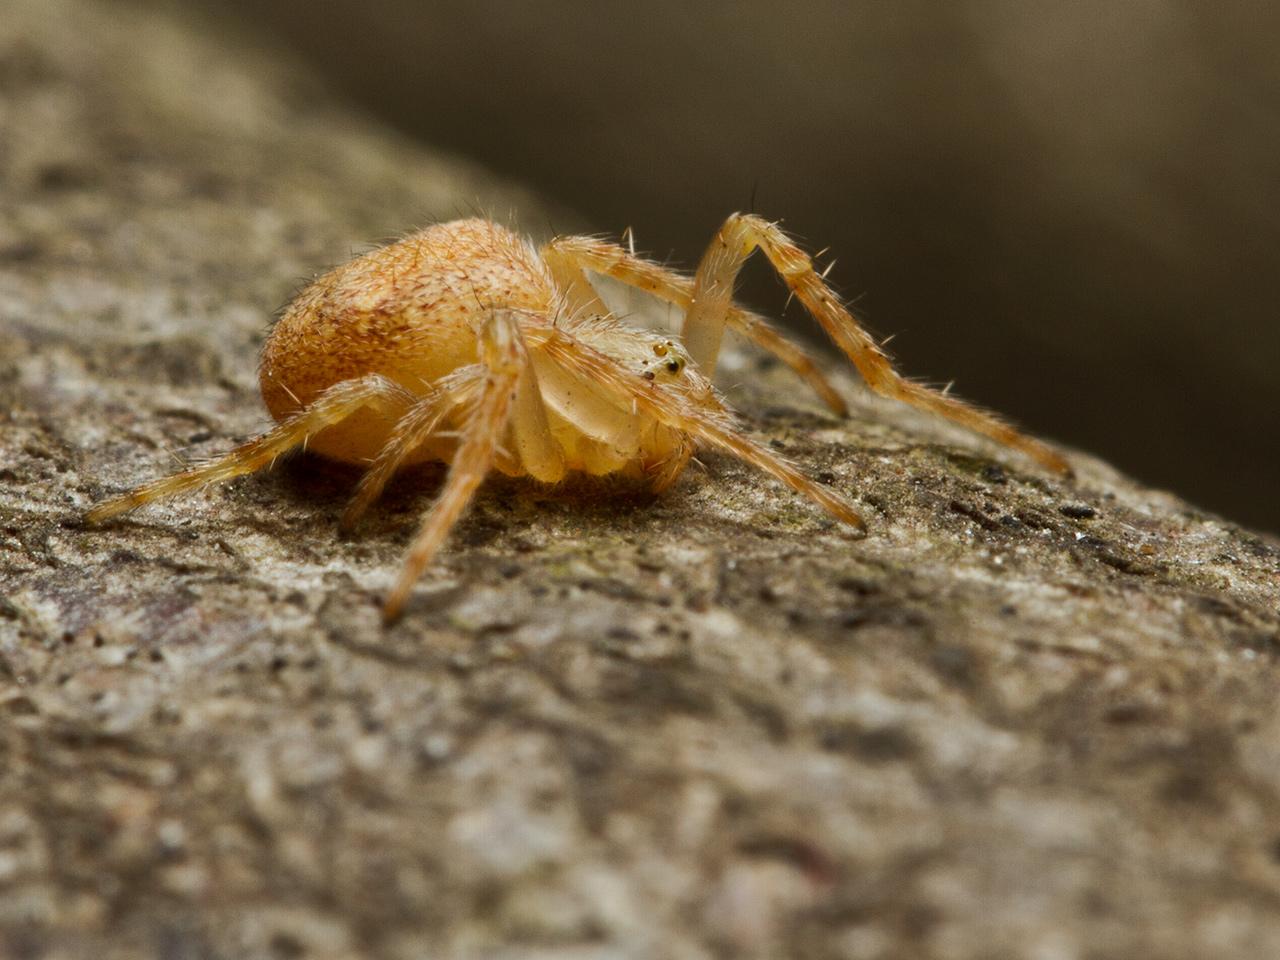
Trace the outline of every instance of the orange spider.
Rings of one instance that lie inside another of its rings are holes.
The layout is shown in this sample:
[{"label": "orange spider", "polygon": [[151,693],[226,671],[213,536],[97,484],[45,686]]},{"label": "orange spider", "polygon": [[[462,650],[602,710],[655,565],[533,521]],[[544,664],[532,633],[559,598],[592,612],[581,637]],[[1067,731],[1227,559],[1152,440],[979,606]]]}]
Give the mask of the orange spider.
[{"label": "orange spider", "polygon": [[[333,459],[369,466],[341,522],[352,526],[403,464],[435,459],[451,464],[444,486],[420,527],[383,609],[388,621],[398,616],[410,592],[491,469],[554,484],[570,471],[633,476],[659,492],[674,483],[700,441],[726,450],[807,496],[841,521],[865,529],[853,506],[739,432],[711,382],[726,325],[779,358],[810,384],[833,411],[844,415],[847,407],[812,359],[759,317],[732,303],[735,279],[744,261],[757,247],[875,391],[948,418],[1028,454],[1051,470],[1069,472],[1065,459],[1047,446],[954,398],[902,378],[815,270],[810,258],[776,225],[753,215],[735,214],[723,223],[691,280],[607,242],[585,237],[559,237],[539,249],[493,221],[470,219],[434,225],[344,264],[317,279],[288,306],[264,346],[260,374],[262,397],[277,426],[218,459],[153,482],[93,507],[86,519],[93,524],[155,500],[263,468],[300,444]],[[585,273],[604,274],[685,309],[681,342],[626,326],[607,309]]]}]

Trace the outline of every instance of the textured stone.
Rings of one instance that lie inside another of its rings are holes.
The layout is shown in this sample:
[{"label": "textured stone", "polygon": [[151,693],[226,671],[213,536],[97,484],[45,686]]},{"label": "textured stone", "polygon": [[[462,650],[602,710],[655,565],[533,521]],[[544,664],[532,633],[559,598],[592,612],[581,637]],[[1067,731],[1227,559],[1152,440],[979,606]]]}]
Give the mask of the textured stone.
[{"label": "textured stone", "polygon": [[715,453],[662,498],[584,482],[557,491],[500,479],[488,485],[398,624],[384,629],[376,605],[440,476],[431,466],[400,478],[357,537],[335,530],[355,475],[311,457],[90,530],[78,518],[91,501],[172,468],[174,457],[216,454],[263,424],[254,366],[269,314],[306,277],[371,240],[478,204],[545,223],[536,201],[448,158],[416,150],[330,106],[287,63],[152,9],[57,0],[10,0],[0,35],[0,955],[19,957],[614,957],[1099,958],[1280,955],[1280,707],[1280,546],[1077,455],[1078,480],[1064,483],[950,426],[869,396],[843,378],[855,415],[836,422],[779,368],[729,353],[722,379],[751,429],[863,506],[871,534],[859,541],[789,492]]}]

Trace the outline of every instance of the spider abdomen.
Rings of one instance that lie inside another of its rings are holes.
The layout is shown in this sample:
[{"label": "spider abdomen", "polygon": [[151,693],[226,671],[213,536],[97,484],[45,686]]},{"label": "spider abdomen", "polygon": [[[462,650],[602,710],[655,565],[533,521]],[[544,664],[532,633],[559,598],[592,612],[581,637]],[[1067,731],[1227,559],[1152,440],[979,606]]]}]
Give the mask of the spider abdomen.
[{"label": "spider abdomen", "polygon": [[[260,368],[260,386],[267,409],[278,422],[307,407],[330,386],[374,373],[397,383],[411,395],[422,396],[449,373],[478,362],[478,329],[493,308],[513,309],[532,316],[548,314],[554,299],[552,284],[536,254],[520,237],[492,221],[472,219],[434,225],[344,264],[317,278],[286,307],[264,346]],[[371,460],[384,445],[398,417],[395,411],[367,408],[311,437],[307,448],[337,460],[360,463]],[[417,450],[406,462],[441,459],[440,443]]]}]

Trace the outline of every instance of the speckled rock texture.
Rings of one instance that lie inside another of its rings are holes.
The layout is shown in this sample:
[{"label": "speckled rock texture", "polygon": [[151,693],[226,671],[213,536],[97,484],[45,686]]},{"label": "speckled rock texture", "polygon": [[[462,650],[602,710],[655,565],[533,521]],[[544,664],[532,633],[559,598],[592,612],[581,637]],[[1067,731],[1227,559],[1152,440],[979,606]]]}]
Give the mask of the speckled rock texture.
[{"label": "speckled rock texture", "polygon": [[714,453],[659,499],[614,486],[491,482],[396,626],[383,628],[376,605],[441,474],[432,466],[403,475],[357,536],[339,536],[336,522],[356,475],[311,457],[90,530],[78,518],[93,500],[228,447],[264,424],[254,368],[269,317],[305,277],[380,238],[459,211],[520,209],[525,227],[546,228],[546,208],[462,164],[417,150],[342,112],[269,52],[155,8],[56,0],[7,0],[0,40],[0,956],[18,958],[776,958],[1087,960],[1280,956],[1280,545],[1075,455],[1078,479],[1065,482],[950,426],[868,396],[845,378],[855,415],[835,421],[779,368],[731,353],[722,380],[751,430],[862,505],[871,533],[860,541],[775,484]]}]

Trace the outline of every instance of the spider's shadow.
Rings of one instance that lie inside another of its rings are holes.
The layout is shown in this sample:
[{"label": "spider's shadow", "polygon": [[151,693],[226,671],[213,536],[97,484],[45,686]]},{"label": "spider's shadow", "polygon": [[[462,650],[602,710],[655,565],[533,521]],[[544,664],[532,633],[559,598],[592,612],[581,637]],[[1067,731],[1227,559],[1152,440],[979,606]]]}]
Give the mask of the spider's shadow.
[{"label": "spider's shadow", "polygon": [[[537,516],[554,517],[573,516],[581,525],[633,529],[639,516],[650,515],[656,520],[668,512],[661,506],[672,494],[655,494],[641,482],[614,477],[597,477],[575,474],[552,486],[527,478],[511,478],[493,470],[482,485],[471,508],[459,523],[459,533],[465,534],[467,528],[481,530],[497,526],[497,515],[507,514],[515,527],[536,521]],[[363,471],[355,466],[336,462],[311,454],[304,454],[287,460],[275,473],[275,481],[288,499],[331,516],[335,524],[357,487]],[[436,461],[408,466],[397,473],[361,523],[359,531],[379,534],[415,524],[435,500],[447,476],[447,465]]]},{"label": "spider's shadow", "polygon": [[332,460],[310,453],[299,453],[284,460],[268,473],[271,480],[289,500],[301,506],[340,513],[355,491],[363,472],[356,466]]}]

